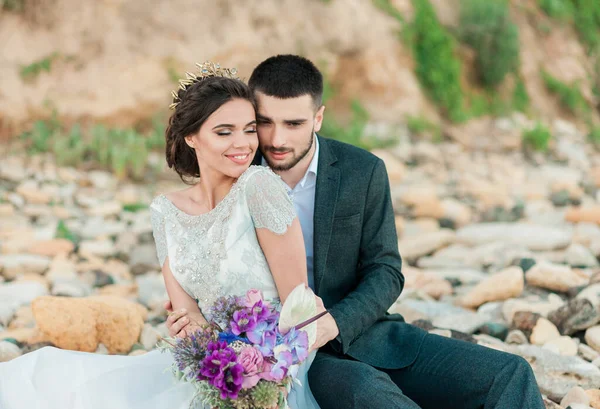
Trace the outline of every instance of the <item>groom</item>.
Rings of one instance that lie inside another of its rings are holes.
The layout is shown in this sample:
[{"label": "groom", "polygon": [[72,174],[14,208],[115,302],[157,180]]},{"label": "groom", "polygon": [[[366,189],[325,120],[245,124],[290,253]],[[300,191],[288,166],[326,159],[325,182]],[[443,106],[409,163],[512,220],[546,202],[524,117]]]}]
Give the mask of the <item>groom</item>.
[{"label": "groom", "polygon": [[[405,322],[402,316],[386,312],[402,292],[404,284],[388,178],[384,163],[367,151],[316,135],[321,127],[325,108],[322,104],[323,77],[314,64],[301,56],[279,55],[266,60],[256,67],[249,81],[258,101],[257,121],[261,155],[255,157],[255,164],[267,165],[282,177],[288,187],[301,223],[306,248],[309,283],[330,313],[319,320],[317,344],[320,348],[309,371],[310,389],[322,409],[373,408],[407,409],[450,408],[544,409],[544,405],[529,364],[520,357],[474,344],[430,334]],[[167,320],[171,335],[177,334],[182,327],[175,314]]]}]

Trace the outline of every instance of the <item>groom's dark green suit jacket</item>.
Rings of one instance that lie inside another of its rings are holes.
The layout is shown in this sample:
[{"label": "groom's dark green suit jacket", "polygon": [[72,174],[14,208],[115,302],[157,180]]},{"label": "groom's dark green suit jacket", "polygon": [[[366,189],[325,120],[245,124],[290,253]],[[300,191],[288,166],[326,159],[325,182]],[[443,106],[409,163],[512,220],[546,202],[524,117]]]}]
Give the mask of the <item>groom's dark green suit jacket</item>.
[{"label": "groom's dark green suit jacket", "polygon": [[[387,314],[388,309],[396,300],[403,289],[404,277],[401,271],[402,260],[398,251],[398,243],[388,177],[384,162],[371,153],[353,146],[319,136],[319,152],[314,213],[314,281],[316,294],[320,296],[336,322],[340,332],[339,336],[327,345],[335,351],[379,368],[396,369],[410,365],[416,357],[426,332],[406,323],[400,314]],[[260,164],[261,156],[257,155],[254,163]]]}]

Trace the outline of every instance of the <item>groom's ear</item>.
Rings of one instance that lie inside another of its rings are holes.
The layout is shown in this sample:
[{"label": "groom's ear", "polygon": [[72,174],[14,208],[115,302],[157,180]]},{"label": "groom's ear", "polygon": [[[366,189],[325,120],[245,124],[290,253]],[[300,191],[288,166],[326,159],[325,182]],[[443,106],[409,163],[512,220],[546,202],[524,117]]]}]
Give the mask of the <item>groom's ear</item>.
[{"label": "groom's ear", "polygon": [[315,118],[314,131],[317,132],[321,129],[322,123],[323,122],[325,106],[323,104],[317,111],[315,115]]}]

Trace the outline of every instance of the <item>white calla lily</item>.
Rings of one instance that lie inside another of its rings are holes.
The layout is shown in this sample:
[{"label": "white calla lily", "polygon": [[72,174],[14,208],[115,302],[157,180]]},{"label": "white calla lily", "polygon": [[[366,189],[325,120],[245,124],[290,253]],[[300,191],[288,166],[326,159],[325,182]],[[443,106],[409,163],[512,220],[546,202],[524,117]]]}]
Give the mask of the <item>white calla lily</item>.
[{"label": "white calla lily", "polygon": [[[290,293],[281,309],[278,327],[281,333],[285,333],[293,327],[310,319],[317,315],[317,305],[314,292],[303,284],[300,284]],[[302,328],[308,334],[308,345],[311,346],[316,342],[317,330],[317,323],[316,321]]]}]

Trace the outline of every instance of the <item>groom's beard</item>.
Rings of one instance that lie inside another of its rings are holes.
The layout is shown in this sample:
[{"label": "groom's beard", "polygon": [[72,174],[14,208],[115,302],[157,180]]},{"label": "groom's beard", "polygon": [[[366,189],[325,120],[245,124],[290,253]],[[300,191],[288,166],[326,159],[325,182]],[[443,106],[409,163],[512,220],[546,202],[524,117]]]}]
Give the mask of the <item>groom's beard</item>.
[{"label": "groom's beard", "polygon": [[[263,156],[271,169],[275,171],[286,171],[291,169],[296,166],[299,162],[307,156],[311,149],[314,142],[315,135],[314,132],[314,126],[313,126],[309,140],[308,146],[302,150],[300,154],[296,155],[294,150],[291,150],[287,148],[278,148],[268,147],[262,150]],[[291,152],[292,156],[287,163],[283,163],[277,164],[272,163],[268,156],[265,152],[281,153],[286,152]]]}]

